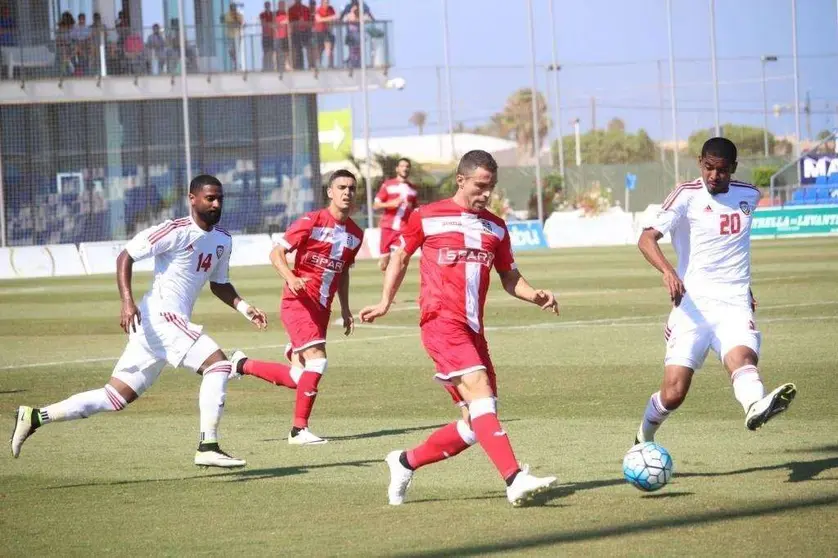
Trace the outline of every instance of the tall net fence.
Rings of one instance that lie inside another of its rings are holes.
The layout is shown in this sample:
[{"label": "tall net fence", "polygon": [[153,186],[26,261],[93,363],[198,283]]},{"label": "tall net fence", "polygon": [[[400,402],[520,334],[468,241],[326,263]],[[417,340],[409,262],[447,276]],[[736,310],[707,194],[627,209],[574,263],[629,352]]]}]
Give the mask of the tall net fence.
[{"label": "tall net fence", "polygon": [[[149,225],[187,213],[188,184],[184,153],[183,103],[178,99],[144,101],[46,104],[0,106],[3,158],[3,176],[7,244],[12,246],[38,244],[75,243],[128,238]],[[225,98],[193,98],[188,100],[192,176],[204,173],[216,175],[225,186],[225,206],[221,224],[233,232],[246,233],[283,231],[290,221],[321,202],[314,189],[319,183],[315,99],[311,94]]]}]

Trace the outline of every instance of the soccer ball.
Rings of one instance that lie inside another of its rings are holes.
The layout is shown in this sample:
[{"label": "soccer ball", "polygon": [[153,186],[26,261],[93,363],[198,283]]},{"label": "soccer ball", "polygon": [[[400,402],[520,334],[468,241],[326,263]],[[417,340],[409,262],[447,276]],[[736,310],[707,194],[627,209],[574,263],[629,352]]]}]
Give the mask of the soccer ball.
[{"label": "soccer ball", "polygon": [[650,492],[658,490],[667,484],[672,477],[673,462],[671,456],[665,448],[653,442],[645,442],[636,445],[629,449],[623,460],[623,473],[626,480],[640,490]]}]

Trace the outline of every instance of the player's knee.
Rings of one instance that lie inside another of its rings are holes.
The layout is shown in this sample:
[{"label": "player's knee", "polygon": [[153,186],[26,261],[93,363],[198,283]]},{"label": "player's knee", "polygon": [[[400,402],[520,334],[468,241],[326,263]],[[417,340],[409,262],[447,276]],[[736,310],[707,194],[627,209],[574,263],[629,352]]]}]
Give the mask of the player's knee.
[{"label": "player's knee", "polygon": [[674,382],[664,386],[660,393],[661,402],[665,408],[671,411],[677,409],[682,404],[686,397],[689,387],[689,383],[679,382]]},{"label": "player's knee", "polygon": [[[139,396],[126,384],[122,384],[123,389],[119,389],[110,382],[104,386],[104,391],[112,411],[121,411],[129,404]],[[82,418],[86,418],[95,412],[91,410],[89,413],[86,409],[82,411]]]},{"label": "player's knee", "polygon": [[476,444],[476,435],[473,430],[472,430],[468,420],[458,420],[457,423],[457,429],[458,433],[463,441],[470,446]]}]

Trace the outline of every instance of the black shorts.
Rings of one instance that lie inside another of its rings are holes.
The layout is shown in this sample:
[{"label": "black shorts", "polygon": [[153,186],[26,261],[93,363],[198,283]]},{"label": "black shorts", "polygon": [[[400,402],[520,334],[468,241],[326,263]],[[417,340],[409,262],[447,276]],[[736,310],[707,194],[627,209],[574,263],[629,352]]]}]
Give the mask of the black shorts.
[{"label": "black shorts", "polygon": [[287,37],[283,38],[278,38],[274,39],[274,49],[278,51],[288,51],[289,47],[288,38]]},{"label": "black shorts", "polygon": [[321,48],[323,48],[327,42],[334,45],[335,41],[335,36],[333,33],[326,31],[314,32],[313,44]]}]

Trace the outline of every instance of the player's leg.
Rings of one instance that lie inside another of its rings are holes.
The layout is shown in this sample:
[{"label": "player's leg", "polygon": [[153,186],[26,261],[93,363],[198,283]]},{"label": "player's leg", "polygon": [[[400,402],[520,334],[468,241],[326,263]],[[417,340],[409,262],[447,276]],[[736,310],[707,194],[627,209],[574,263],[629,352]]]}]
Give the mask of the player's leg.
[{"label": "player's leg", "polygon": [[206,335],[201,334],[183,357],[182,366],[198,373],[202,378],[199,394],[200,435],[198,448],[193,462],[200,466],[211,466],[227,468],[245,466],[247,461],[230,456],[220,448],[218,431],[225,404],[227,383],[232,372],[232,364],[214,341]]},{"label": "player's leg", "polygon": [[670,414],[682,404],[689,390],[694,372],[701,368],[710,347],[712,333],[703,316],[688,299],[683,299],[679,307],[673,309],[664,329],[664,336],[666,343],[666,352],[664,362],[664,374],[660,389],[651,395],[645,409],[644,415],[635,437],[635,444],[653,440],[657,431]]},{"label": "player's leg", "polygon": [[242,351],[236,350],[231,357],[232,369],[231,379],[238,379],[245,375],[257,377],[275,385],[295,389],[302,373],[302,367],[294,363],[294,357],[291,357],[292,362],[290,366],[284,363],[258,360],[247,357]]},{"label": "player's leg", "polygon": [[758,368],[761,333],[756,330],[750,310],[743,310],[739,312],[728,313],[716,329],[712,346],[722,357],[723,364],[730,377],[734,395],[746,413],[745,425],[750,430],[756,430],[773,417],[786,410],[796,395],[796,386],[791,383],[782,384],[767,395]]},{"label": "player's leg", "polygon": [[453,385],[445,384],[444,387],[461,410],[463,419],[452,422],[433,432],[424,442],[409,450],[396,450],[387,455],[385,460],[390,470],[390,483],[388,487],[388,500],[391,505],[399,505],[403,503],[405,494],[411,482],[415,470],[428,465],[453,457],[457,455],[476,443],[476,437],[471,428],[467,404],[462,398],[459,392]]},{"label": "player's leg", "polygon": [[308,427],[310,418],[318,392],[318,387],[327,368],[328,363],[325,348],[325,342],[320,342],[297,351],[299,362],[303,366],[302,373],[297,384],[293,424],[288,439],[289,444],[296,445],[313,445],[326,443],[326,440],[312,433]]},{"label": "player's leg", "polygon": [[65,400],[40,408],[24,406],[19,407],[16,414],[16,421],[11,440],[12,453],[15,458],[19,456],[23,442],[39,428],[47,423],[82,419],[101,412],[119,411],[135,400],[154,382],[165,365],[165,361],[158,358],[148,350],[138,334],[130,338],[125,350],[114,368],[111,378],[102,388],[76,394]]}]

